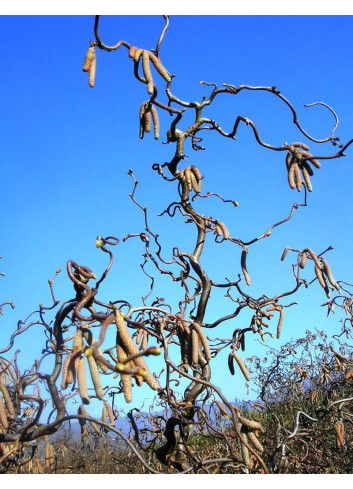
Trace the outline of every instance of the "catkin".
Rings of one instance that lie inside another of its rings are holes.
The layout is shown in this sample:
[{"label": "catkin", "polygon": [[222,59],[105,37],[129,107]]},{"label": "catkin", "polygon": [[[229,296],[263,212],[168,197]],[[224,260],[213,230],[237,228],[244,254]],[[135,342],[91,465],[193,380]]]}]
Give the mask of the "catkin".
[{"label": "catkin", "polygon": [[164,66],[163,65],[158,57],[153,54],[154,53],[149,52],[149,57],[154,66],[160,75],[168,82],[172,81],[171,80],[171,76]]},{"label": "catkin", "polygon": [[45,444],[45,467],[48,469],[53,469],[55,464],[55,462],[54,455],[55,457],[53,445],[47,440]]},{"label": "catkin", "polygon": [[147,90],[149,94],[153,94],[154,88],[153,80],[152,75],[150,68],[150,60],[149,53],[147,50],[143,50],[142,57],[143,71],[145,79],[147,83]]},{"label": "catkin", "polygon": [[281,331],[283,323],[284,315],[284,311],[283,307],[279,307],[277,310],[279,311],[279,320],[277,326],[276,338],[279,339],[281,334]]},{"label": "catkin", "polygon": [[196,330],[193,328],[191,331],[191,359],[193,364],[197,364],[198,363],[199,351],[199,335],[198,335]]},{"label": "catkin", "polygon": [[230,371],[231,375],[233,375],[235,374],[234,363],[234,357],[232,352],[231,352],[228,357],[228,367]]},{"label": "catkin", "polygon": [[96,56],[92,61],[90,66],[89,73],[89,85],[92,89],[93,88],[95,83],[96,65]]},{"label": "catkin", "polygon": [[70,383],[73,383],[74,379],[71,371],[70,379],[68,378],[69,368],[70,363],[72,355],[71,353],[66,356],[66,357],[63,364],[62,372],[62,376],[61,389],[65,390],[69,384]]},{"label": "catkin", "polygon": [[227,240],[231,237],[230,236],[229,232],[225,224],[224,223],[219,221],[218,223],[222,231],[223,236],[225,240]]},{"label": "catkin", "polygon": [[238,415],[238,418],[239,420],[242,424],[243,425],[250,430],[260,430],[262,434],[263,432],[264,434],[264,430],[260,422],[253,420],[248,419],[240,415]]},{"label": "catkin", "polygon": [[333,277],[330,267],[327,261],[322,257],[320,257],[323,267],[323,271],[327,277],[329,281],[334,288],[340,292],[340,288],[337,283]]},{"label": "catkin", "polygon": [[306,187],[309,192],[312,192],[312,185],[310,179],[309,172],[307,168],[307,166],[302,165],[302,172],[304,180]]},{"label": "catkin", "polygon": [[[115,321],[117,326],[119,337],[126,351],[129,355],[133,355],[139,352],[139,351],[129,334],[128,330],[121,314],[117,309],[115,312]],[[134,360],[135,365],[140,368],[145,372],[144,379],[149,385],[152,389],[156,390],[160,387],[158,382],[156,378],[151,374],[147,366],[142,357],[139,357]]]},{"label": "catkin", "polygon": [[295,184],[298,191],[299,193],[301,190],[302,184],[302,180],[300,170],[298,164],[296,164],[292,166],[294,166],[294,170]]},{"label": "catkin", "polygon": [[290,248],[291,247],[286,247],[283,252],[282,256],[281,257],[281,261],[285,261],[283,260],[285,259]]},{"label": "catkin", "polygon": [[115,426],[115,422],[114,415],[113,411],[110,405],[106,402],[104,402],[105,407],[106,407],[108,419],[109,419],[109,423],[114,426]]},{"label": "catkin", "polygon": [[233,351],[233,355],[235,359],[238,364],[239,367],[247,381],[250,381],[250,376],[241,358],[234,352]]},{"label": "catkin", "polygon": [[290,186],[292,189],[296,188],[295,175],[295,166],[297,166],[297,164],[293,157],[292,159],[288,170],[288,182]]},{"label": "catkin", "polygon": [[101,382],[100,377],[98,366],[96,361],[93,355],[92,355],[87,358],[89,366],[90,373],[93,384],[97,398],[102,401],[104,395]]},{"label": "catkin", "polygon": [[247,434],[247,436],[250,442],[253,446],[256,449],[261,453],[265,452],[264,451],[264,448],[256,436],[254,432],[249,431]]},{"label": "catkin", "polygon": [[90,399],[88,398],[87,387],[85,368],[84,358],[81,356],[77,358],[77,374],[79,393],[83,404],[88,404],[90,403]]},{"label": "catkin", "polygon": [[195,329],[198,335],[202,345],[204,349],[204,355],[207,362],[209,362],[211,358],[211,353],[207,338],[204,332],[201,327],[197,323],[193,323],[193,329]]},{"label": "catkin", "polygon": [[[121,374],[121,380],[123,388],[124,397],[126,402],[129,403],[132,401],[132,375],[128,374]],[[124,349],[121,345],[117,344],[116,348],[118,361],[121,363],[125,361],[127,357],[127,355]]]},{"label": "catkin", "polygon": [[223,404],[217,400],[214,401],[215,403],[218,407],[220,411],[223,415],[228,416],[228,413],[224,405],[225,404]]},{"label": "catkin", "polygon": [[5,405],[5,406],[10,417],[14,417],[15,415],[15,411],[14,406],[9,393],[6,386],[0,384],[0,392],[1,392],[4,399]]},{"label": "catkin", "polygon": [[305,251],[301,254],[300,259],[299,265],[301,269],[304,269],[307,259],[307,254]]},{"label": "catkin", "polygon": [[145,330],[143,330],[143,336],[141,346],[142,350],[146,350],[148,346],[148,332]]},{"label": "catkin", "polygon": [[[246,444],[242,443],[241,442],[241,447],[242,459],[245,466],[248,467],[250,463],[250,457],[248,448],[244,445]],[[240,436],[242,442],[244,441],[244,442],[248,443],[247,433],[241,432]]]},{"label": "catkin", "polygon": [[155,140],[158,140],[159,138],[159,132],[160,126],[158,114],[157,109],[153,106],[155,105],[151,105],[150,110],[151,108],[151,112],[154,129],[154,136]]},{"label": "catkin", "polygon": [[8,428],[8,424],[6,412],[4,403],[3,402],[1,395],[0,397],[0,428],[1,428],[6,432]]},{"label": "catkin", "polygon": [[83,66],[83,68],[82,68],[84,72],[88,72],[90,68],[92,60],[96,57],[95,51],[95,47],[94,46],[90,46],[86,54]]},{"label": "catkin", "polygon": [[247,248],[243,248],[241,256],[241,268],[247,285],[250,286],[251,282],[250,277],[247,271],[246,264],[246,257],[248,252]]}]

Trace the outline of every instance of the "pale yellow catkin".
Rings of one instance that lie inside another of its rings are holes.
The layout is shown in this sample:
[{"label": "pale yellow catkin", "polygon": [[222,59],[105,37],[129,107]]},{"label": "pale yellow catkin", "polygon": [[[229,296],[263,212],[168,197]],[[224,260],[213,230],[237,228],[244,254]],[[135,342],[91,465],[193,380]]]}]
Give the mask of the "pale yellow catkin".
[{"label": "pale yellow catkin", "polygon": [[87,387],[84,358],[81,355],[77,360],[77,376],[79,392],[83,404],[89,404],[90,400],[88,396]]},{"label": "pale yellow catkin", "polygon": [[72,373],[71,374],[70,379],[68,379],[69,367],[71,359],[72,354],[68,354],[65,359],[63,363],[62,374],[61,389],[65,390],[69,384],[68,380],[71,380],[70,384],[71,383],[74,381]]},{"label": "pale yellow catkin", "polygon": [[[119,335],[125,350],[129,355],[134,355],[140,352],[136,346],[129,333],[126,325],[120,312],[115,310],[115,320]],[[140,368],[145,372],[144,379],[152,389],[157,390],[160,388],[158,381],[150,372],[147,366],[142,357],[139,357],[134,360],[135,365]]]},{"label": "pale yellow catkin", "polygon": [[115,426],[115,422],[114,415],[113,411],[110,405],[106,402],[104,402],[105,405],[107,410],[107,414],[109,419],[109,423],[114,426]]},{"label": "pale yellow catkin", "polygon": [[223,222],[219,221],[218,223],[222,231],[223,237],[226,241],[227,240],[231,237],[230,236],[229,232],[226,226]]},{"label": "pale yellow catkin", "polygon": [[102,401],[104,395],[101,382],[100,375],[97,363],[93,355],[87,358],[89,367],[90,374],[97,398]]},{"label": "pale yellow catkin", "polygon": [[[132,401],[132,375],[128,374],[121,374],[121,380],[123,388],[124,397],[126,402],[129,403]],[[127,355],[124,349],[121,345],[117,344],[116,348],[118,361],[121,363],[125,361],[127,357]]]}]

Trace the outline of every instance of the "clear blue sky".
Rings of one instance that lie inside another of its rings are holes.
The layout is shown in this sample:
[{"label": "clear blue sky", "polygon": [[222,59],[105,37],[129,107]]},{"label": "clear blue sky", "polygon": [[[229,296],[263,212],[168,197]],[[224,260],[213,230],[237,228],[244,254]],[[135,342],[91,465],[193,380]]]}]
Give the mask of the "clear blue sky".
[{"label": "clear blue sky", "polygon": [[[84,56],[93,34],[94,16],[4,16],[0,16],[0,30],[2,37],[2,76],[0,82],[1,116],[1,192],[2,196],[0,262],[1,301],[12,300],[17,308],[13,311],[6,306],[1,318],[0,345],[4,347],[19,318],[23,319],[40,303],[51,304],[47,281],[58,267],[64,269],[54,284],[57,298],[63,301],[74,296],[65,268],[68,258],[90,267],[99,277],[107,264],[106,256],[93,245],[97,235],[119,237],[144,231],[143,215],[128,198],[133,183],[126,173],[130,167],[140,182],[136,198],[148,207],[152,231],[159,232],[166,259],[170,257],[173,245],[190,252],[196,232],[180,218],[156,217],[176,196],[175,185],[163,182],[151,169],[152,163],[162,163],[173,157],[174,145],[163,145],[170,118],[161,115],[161,139],[155,142],[151,133],[142,142],[138,136],[138,115],[140,104],[148,98],[145,87],[134,78],[132,63],[125,48],[113,53],[98,51],[96,85],[92,90],[82,67]],[[172,85],[173,93],[186,101],[199,100],[210,91],[198,82],[276,86],[292,102],[305,129],[316,138],[326,138],[330,133],[334,122],[331,114],[322,107],[304,108],[304,104],[322,101],[333,107],[339,118],[338,135],[344,143],[353,137],[352,49],[353,43],[353,18],[349,16],[177,16],[170,17],[170,25],[161,48],[161,59],[170,72],[177,75]],[[294,202],[303,202],[303,195],[288,187],[283,153],[275,153],[258,146],[250,129],[242,125],[234,142],[210,133],[204,134],[205,152],[188,150],[190,164],[196,164],[204,176],[203,188],[239,202],[238,209],[219,205],[216,200],[197,201],[197,208],[225,222],[232,235],[247,241],[263,233],[271,224],[287,217]],[[299,248],[310,247],[318,253],[332,245],[335,249],[326,255],[336,278],[352,282],[353,261],[351,253],[352,233],[351,206],[353,171],[353,145],[345,158],[324,162],[312,179],[314,189],[308,200],[308,207],[299,209],[291,221],[275,229],[271,237],[252,246],[247,260],[253,285],[249,293],[271,295],[292,288],[291,257],[281,263],[280,257],[285,246]],[[263,141],[276,145],[305,139],[292,124],[291,112],[269,93],[245,92],[238,95],[221,97],[204,112],[228,131],[238,114],[255,121]],[[115,266],[101,287],[100,298],[104,301],[126,299],[139,306],[150,285],[139,268],[143,251],[140,241],[130,240],[115,247]],[[321,288],[316,284],[291,299],[302,303],[288,311],[281,341],[269,340],[268,344],[275,347],[315,326],[336,333],[339,329],[338,317],[326,321],[326,310],[319,306],[327,300]],[[100,30],[103,41],[111,45],[121,39],[139,47],[153,49],[164,24],[162,16],[102,16]],[[227,243],[216,246],[210,241],[202,261],[215,281],[234,278],[240,273],[240,249]],[[224,392],[231,399],[245,397],[241,374],[231,378],[223,354],[214,370],[214,383],[223,382]],[[33,328],[14,344],[21,349],[21,361],[27,368],[44,345],[41,330]],[[222,297],[223,291],[213,294],[206,322],[233,311],[233,304]],[[166,280],[156,282],[155,294],[172,303],[178,300],[181,287]],[[233,329],[249,325],[245,315],[209,335],[230,337]],[[245,356],[265,353],[266,349],[249,337]],[[310,153],[331,154],[336,150],[329,144],[319,146],[309,142]],[[165,102],[164,85],[160,84],[160,99]],[[136,401],[146,396],[136,389]],[[312,267],[305,271],[308,277],[314,277]]]}]

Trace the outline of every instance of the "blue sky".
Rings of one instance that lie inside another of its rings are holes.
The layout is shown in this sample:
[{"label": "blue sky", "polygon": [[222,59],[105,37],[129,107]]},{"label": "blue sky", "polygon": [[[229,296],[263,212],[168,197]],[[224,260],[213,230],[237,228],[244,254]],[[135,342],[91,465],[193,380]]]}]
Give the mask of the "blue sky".
[{"label": "blue sky", "polygon": [[[166,257],[170,258],[173,245],[188,251],[193,247],[196,231],[179,216],[174,219],[156,216],[177,196],[175,185],[163,182],[151,168],[152,164],[169,160],[175,151],[172,145],[162,144],[171,119],[161,114],[161,138],[156,142],[151,134],[140,140],[138,136],[138,112],[141,103],[148,98],[146,88],[134,78],[132,64],[124,47],[113,53],[98,51],[96,85],[92,90],[81,65],[93,33],[94,16],[90,15],[46,16],[4,16],[0,17],[2,37],[6,40],[2,50],[2,76],[0,81],[2,130],[1,223],[2,227],[0,271],[6,274],[0,281],[2,301],[11,300],[17,305],[14,311],[5,306],[1,319],[0,345],[4,347],[19,318],[23,319],[41,303],[50,305],[50,293],[47,282],[59,267],[64,270],[55,281],[56,296],[62,301],[74,296],[64,268],[68,259],[90,267],[99,277],[107,263],[106,256],[94,246],[96,235],[120,237],[144,231],[143,215],[129,199],[133,184],[127,172],[131,167],[140,183],[137,193],[138,202],[148,206],[151,229],[159,233]],[[303,127],[316,138],[325,138],[330,134],[334,121],[332,115],[322,107],[303,108],[305,104],[321,101],[333,107],[340,120],[336,133],[344,144],[353,137],[352,112],[353,107],[351,54],[353,42],[353,18],[349,16],[215,16],[173,15],[161,49],[161,59],[170,72],[177,75],[172,85],[173,93],[185,100],[200,100],[210,90],[199,82],[276,86],[295,107]],[[284,155],[259,147],[250,129],[242,125],[234,142],[211,133],[204,134],[205,151],[195,153],[188,146],[189,162],[198,166],[204,177],[203,188],[239,202],[239,208],[219,204],[216,200],[196,201],[197,208],[225,222],[232,235],[247,241],[265,232],[270,225],[288,215],[294,202],[303,202],[303,194],[289,188],[286,177]],[[312,179],[314,189],[305,208],[299,208],[292,220],[274,230],[271,237],[252,246],[247,260],[253,286],[248,290],[255,295],[270,295],[292,288],[291,256],[281,263],[280,257],[285,246],[302,249],[307,246],[319,253],[331,245],[335,249],[326,255],[336,278],[352,282],[352,240],[351,211],[353,145],[344,158],[324,162]],[[238,95],[221,97],[204,112],[228,131],[238,114],[255,121],[263,140],[274,145],[305,139],[293,125],[290,111],[270,93],[243,92]],[[138,306],[149,289],[149,282],[140,270],[142,248],[140,240],[129,240],[116,246],[114,267],[101,288],[101,300],[125,299]],[[320,306],[326,299],[322,289],[316,284],[292,298],[301,304],[288,310],[281,340],[266,343],[275,347],[315,326],[336,333],[340,327],[337,317],[326,321],[326,310]],[[121,39],[139,47],[153,49],[164,24],[161,16],[102,16],[100,30],[103,41],[110,45]],[[236,277],[240,270],[240,249],[228,243],[216,246],[211,239],[205,250],[203,262],[211,277],[217,281]],[[214,368],[214,382],[222,385],[229,399],[245,397],[244,380],[240,374],[233,378],[227,373],[225,353]],[[43,346],[42,332],[34,327],[15,343],[27,368]],[[221,293],[213,293],[206,321],[210,322],[235,308]],[[172,303],[179,300],[180,286],[158,278],[154,293]],[[245,315],[209,335],[230,337],[234,328],[247,326],[249,316]],[[266,349],[250,337],[245,355],[265,354]],[[331,154],[336,151],[329,143],[320,146],[310,142],[310,153]],[[135,392],[138,403],[149,393]],[[165,102],[164,85],[160,84],[160,99]],[[306,271],[307,277],[314,277],[312,268]],[[192,120],[192,113],[181,126]]]}]

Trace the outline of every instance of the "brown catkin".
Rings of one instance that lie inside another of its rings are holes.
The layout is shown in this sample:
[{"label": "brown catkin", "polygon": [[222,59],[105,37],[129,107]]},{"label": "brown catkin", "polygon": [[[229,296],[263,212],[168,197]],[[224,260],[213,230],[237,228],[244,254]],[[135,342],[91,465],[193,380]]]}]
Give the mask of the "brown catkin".
[{"label": "brown catkin", "polygon": [[189,189],[190,192],[192,189],[191,171],[191,167],[189,166],[187,166],[184,170],[184,174],[188,189]]},{"label": "brown catkin", "polygon": [[314,158],[313,159],[311,154],[307,152],[302,152],[303,157],[309,160],[315,167],[319,169],[321,168],[321,164],[320,163],[317,159]]},{"label": "brown catkin", "polygon": [[335,280],[333,276],[329,265],[327,261],[322,257],[320,257],[323,267],[323,271],[327,277],[329,281],[334,288],[340,292],[340,288]]},{"label": "brown catkin", "polygon": [[8,428],[8,424],[6,412],[4,403],[3,402],[1,395],[0,398],[0,428],[2,428],[4,432],[6,432]]},{"label": "brown catkin", "polygon": [[230,371],[231,375],[233,375],[235,374],[234,363],[234,357],[232,352],[231,352],[228,357],[228,367]]},{"label": "brown catkin", "polygon": [[292,157],[288,171],[288,182],[289,184],[292,189],[296,188],[296,184],[294,176],[295,176],[295,167],[297,164],[297,163],[293,157]]},{"label": "brown catkin", "polygon": [[298,164],[295,164],[294,167],[294,175],[296,187],[299,193],[301,190],[302,184],[302,180],[300,170]]},{"label": "brown catkin", "polygon": [[281,257],[281,261],[285,261],[283,260],[285,259],[290,248],[291,247],[286,247],[283,252],[282,256]]},{"label": "brown catkin", "polygon": [[1,392],[4,399],[5,405],[5,406],[10,417],[14,417],[15,415],[15,411],[14,406],[7,388],[3,385],[0,384],[0,392]]},{"label": "brown catkin", "polygon": [[87,358],[91,377],[95,391],[96,395],[99,400],[102,400],[104,395],[100,378],[100,375],[97,363],[93,355]]},{"label": "brown catkin", "polygon": [[305,251],[301,254],[300,259],[299,265],[301,269],[304,269],[307,259],[307,254]]},{"label": "brown catkin", "polygon": [[227,240],[231,237],[230,236],[229,232],[226,226],[223,222],[219,221],[219,223],[218,223],[222,231],[223,237],[226,241]]},{"label": "brown catkin", "polygon": [[198,363],[199,351],[199,335],[198,335],[196,330],[193,328],[191,331],[191,359],[192,363],[196,364]]},{"label": "brown catkin", "polygon": [[309,147],[304,143],[299,142],[295,142],[290,146],[297,147],[298,147],[307,151],[309,150]]},{"label": "brown catkin", "polygon": [[143,52],[143,49],[137,48],[134,54],[133,59],[136,62],[138,62]]},{"label": "brown catkin", "polygon": [[[248,467],[250,462],[250,457],[248,448],[243,444],[245,443],[241,443],[241,447],[242,459],[245,466]],[[246,443],[248,443],[247,433],[241,432],[240,437],[241,437],[241,441],[243,441]]]},{"label": "brown catkin", "polygon": [[279,320],[277,326],[276,338],[279,339],[281,334],[281,331],[283,323],[284,315],[284,311],[283,307],[279,307],[278,309],[279,313]]},{"label": "brown catkin", "polygon": [[136,54],[137,47],[133,46],[132,45],[129,49],[128,55],[130,58],[134,58],[135,52]]},{"label": "brown catkin", "polygon": [[264,433],[264,430],[260,422],[259,422],[255,420],[251,420],[239,415],[238,414],[238,418],[241,423],[247,428],[250,430],[258,430],[262,432],[260,433]]},{"label": "brown catkin", "polygon": [[216,400],[214,402],[218,407],[221,413],[226,416],[229,416],[225,406],[220,401]]},{"label": "brown catkin", "polygon": [[144,124],[144,130],[147,134],[148,133],[151,131],[151,112],[149,108],[147,108],[144,114],[143,120]]},{"label": "brown catkin", "polygon": [[247,381],[250,381],[250,376],[247,370],[245,365],[240,357],[234,352],[233,351],[233,355],[235,359],[238,364],[239,367]]},{"label": "brown catkin", "polygon": [[264,448],[256,436],[255,433],[250,431],[250,432],[247,433],[247,436],[250,442],[253,446],[256,449],[261,453],[265,452],[264,451]]},{"label": "brown catkin", "polygon": [[243,248],[241,255],[241,268],[247,285],[250,286],[251,282],[250,277],[247,271],[246,262],[246,257],[248,252],[247,248]]},{"label": "brown catkin", "polygon": [[219,223],[217,220],[215,223],[215,229],[217,236],[222,236],[222,230],[220,226],[219,227]]},{"label": "brown catkin", "polygon": [[53,445],[47,440],[45,444],[45,467],[48,469],[53,469],[55,465],[55,455]]},{"label": "brown catkin", "polygon": [[89,71],[89,85],[92,89],[94,87],[96,70],[96,56],[91,62],[90,68]]},{"label": "brown catkin", "polygon": [[149,57],[154,66],[160,75],[168,82],[172,81],[171,80],[171,76],[170,74],[163,65],[158,57],[153,54],[154,53],[149,52]]},{"label": "brown catkin", "polygon": [[154,129],[154,136],[155,140],[158,140],[159,138],[159,134],[160,126],[158,114],[157,109],[153,106],[155,105],[151,105],[151,112]]},{"label": "brown catkin", "polygon": [[141,328],[139,328],[137,332],[136,339],[135,338],[136,345],[139,345],[141,342],[142,337],[144,330]]},{"label": "brown catkin", "polygon": [[94,46],[90,46],[86,54],[83,66],[83,68],[82,68],[84,72],[88,72],[90,68],[92,61],[96,56],[95,52],[95,48]]},{"label": "brown catkin", "polygon": [[204,355],[207,362],[209,362],[211,358],[211,353],[207,338],[201,326],[196,323],[193,323],[193,327],[196,331],[198,335],[202,345],[204,349]]},{"label": "brown catkin", "polygon": [[109,423],[114,426],[115,426],[115,422],[114,415],[113,411],[110,405],[106,402],[104,402],[105,405],[107,410],[107,414],[109,419]]},{"label": "brown catkin", "polygon": [[105,404],[103,404],[102,413],[102,422],[107,423],[107,409]]},{"label": "brown catkin", "polygon": [[309,192],[312,192],[312,185],[310,179],[309,173],[306,166],[303,165],[302,168],[302,172],[304,180],[306,187]]},{"label": "brown catkin", "polygon": [[87,387],[85,368],[84,358],[81,356],[77,358],[77,374],[79,393],[83,404],[88,404],[90,403],[90,399],[88,398]]},{"label": "brown catkin", "polygon": [[143,71],[145,79],[147,83],[147,90],[149,94],[153,94],[154,88],[153,80],[152,75],[150,68],[150,60],[149,53],[147,50],[143,50],[142,57]]}]

